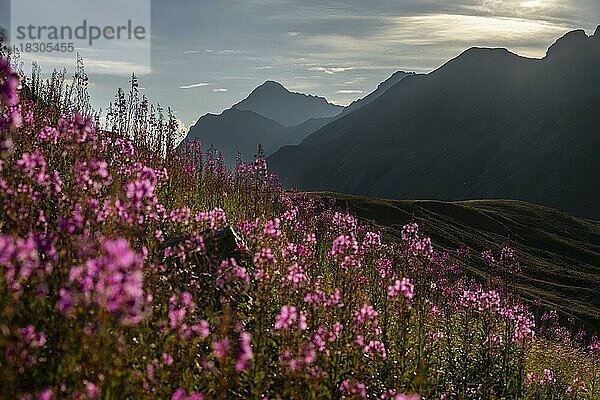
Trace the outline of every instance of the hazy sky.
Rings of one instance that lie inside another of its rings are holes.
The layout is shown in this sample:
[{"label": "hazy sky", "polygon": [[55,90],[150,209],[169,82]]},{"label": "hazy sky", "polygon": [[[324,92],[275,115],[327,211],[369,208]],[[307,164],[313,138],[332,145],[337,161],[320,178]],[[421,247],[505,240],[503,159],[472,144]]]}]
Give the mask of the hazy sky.
[{"label": "hazy sky", "polygon": [[[505,47],[523,56],[542,57],[554,40],[569,30],[580,28],[591,34],[600,22],[600,0],[454,0],[440,1],[418,0],[183,0],[172,1],[153,0],[152,5],[152,74],[141,77],[141,84],[152,101],[172,106],[184,123],[189,124],[207,112],[219,113],[244,97],[255,87],[269,79],[279,81],[291,90],[320,95],[335,103],[345,105],[373,90],[382,81],[397,70],[429,72],[471,46]],[[95,104],[105,106],[118,86],[127,85],[127,78],[92,75]],[[0,8],[0,24],[4,24],[6,13]]]}]

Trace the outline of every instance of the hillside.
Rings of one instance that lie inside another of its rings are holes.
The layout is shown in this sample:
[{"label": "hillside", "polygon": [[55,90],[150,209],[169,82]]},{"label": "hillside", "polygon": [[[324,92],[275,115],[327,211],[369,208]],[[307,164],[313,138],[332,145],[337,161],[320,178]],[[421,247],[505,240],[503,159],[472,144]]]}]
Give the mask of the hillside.
[{"label": "hillside", "polygon": [[551,46],[543,59],[523,58],[504,49],[471,48],[430,74],[407,76],[371,103],[327,125],[309,136],[299,146],[285,146],[269,158],[269,164],[281,177],[284,185],[304,190],[323,190],[390,198],[454,200],[485,198],[514,198],[566,210],[577,215],[594,218],[600,217],[600,186],[598,178],[600,159],[597,155],[600,144],[600,29],[590,38],[581,29],[567,34]]},{"label": "hillside", "polygon": [[[521,201],[499,200],[461,201],[457,202],[389,200],[330,193],[318,193],[324,198],[336,200],[337,207],[351,212],[360,218],[383,228],[388,239],[399,241],[403,224],[415,221],[440,249],[454,253],[458,247],[465,246],[477,253],[490,249],[498,253],[506,244],[515,250],[516,258],[522,263],[522,274],[517,282],[521,295],[528,300],[542,299],[543,304],[560,310],[566,314],[573,315],[600,331],[600,221],[581,219],[553,209]],[[476,275],[481,275],[480,265],[470,264],[469,269]]]}]

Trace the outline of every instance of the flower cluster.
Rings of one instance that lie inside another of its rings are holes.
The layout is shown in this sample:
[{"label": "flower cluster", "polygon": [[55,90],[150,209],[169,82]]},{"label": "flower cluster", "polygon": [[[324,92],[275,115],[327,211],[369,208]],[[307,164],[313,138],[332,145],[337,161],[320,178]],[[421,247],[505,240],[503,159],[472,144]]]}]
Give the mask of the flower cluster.
[{"label": "flower cluster", "polygon": [[9,64],[7,60],[0,58],[0,104],[4,104],[12,107],[17,105],[19,101],[19,95],[18,90],[20,85],[20,81],[18,77],[11,69]]},{"label": "flower cluster", "polygon": [[[517,255],[508,248],[482,253],[459,249],[457,257],[436,250],[415,222],[404,225],[398,242],[381,230],[363,223],[336,204],[315,195],[283,191],[262,156],[247,164],[241,162],[231,174],[215,149],[203,154],[199,143],[183,142],[178,149],[166,145],[162,109],[153,114],[146,104],[127,104],[121,91],[110,119],[110,129],[102,130],[89,115],[62,109],[60,104],[78,105],[82,102],[59,102],[55,96],[64,86],[50,83],[34,97],[28,91],[18,94],[19,79],[3,60],[0,64],[0,254],[0,374],[2,397],[27,399],[162,398],[178,400],[225,398],[467,399],[472,398],[597,398],[597,337],[581,345],[584,333],[574,335],[559,324],[559,314],[547,313],[537,320],[508,283],[467,274],[473,267],[513,277],[518,271]],[[574,367],[573,356],[586,367]]]}]

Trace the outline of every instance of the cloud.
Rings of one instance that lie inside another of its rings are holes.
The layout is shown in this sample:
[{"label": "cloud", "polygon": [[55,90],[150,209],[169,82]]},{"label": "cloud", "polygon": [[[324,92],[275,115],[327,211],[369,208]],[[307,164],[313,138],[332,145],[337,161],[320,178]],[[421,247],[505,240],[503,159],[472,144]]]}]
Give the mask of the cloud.
[{"label": "cloud", "polygon": [[[124,76],[130,76],[133,71],[137,76],[150,74],[150,66],[124,61],[118,61],[106,59],[101,59],[84,55],[85,68],[87,73],[109,75],[115,76],[119,75]],[[75,65],[75,58],[70,56],[50,56],[39,53],[36,54],[22,53],[21,57],[24,62],[35,62],[41,67],[43,73],[48,73],[55,69],[59,70],[63,68]]]},{"label": "cloud", "polygon": [[341,89],[336,91],[336,94],[361,94],[365,92],[361,90],[344,89]]},{"label": "cloud", "polygon": [[210,49],[206,49],[204,50],[186,50],[185,49],[184,54],[193,54],[206,53],[216,55],[230,55],[234,54],[243,53],[243,51],[239,50],[228,49],[218,50]]},{"label": "cloud", "polygon": [[209,83],[199,82],[201,83],[196,83],[192,84],[179,86],[179,89],[188,89],[205,87],[210,85]]},{"label": "cloud", "polygon": [[314,67],[309,67],[308,70],[311,71],[316,71],[323,72],[327,74],[333,74],[345,72],[353,69],[355,68],[351,66],[349,67],[329,67],[318,66]]},{"label": "cloud", "polygon": [[367,79],[367,77],[363,76],[357,76],[352,79],[344,82],[343,81],[343,85],[354,85],[356,84],[365,82]]},{"label": "cloud", "polygon": [[544,56],[547,46],[571,29],[567,26],[559,23],[524,18],[445,14],[441,13],[429,15],[396,17],[389,19],[387,26],[370,39],[380,40],[388,46],[397,46],[420,47],[433,46],[442,48],[446,51],[458,52],[471,46],[494,47],[505,47],[524,56],[539,57]]},{"label": "cloud", "polygon": [[217,88],[212,90],[214,91],[212,92],[228,92],[228,89],[222,88]]}]

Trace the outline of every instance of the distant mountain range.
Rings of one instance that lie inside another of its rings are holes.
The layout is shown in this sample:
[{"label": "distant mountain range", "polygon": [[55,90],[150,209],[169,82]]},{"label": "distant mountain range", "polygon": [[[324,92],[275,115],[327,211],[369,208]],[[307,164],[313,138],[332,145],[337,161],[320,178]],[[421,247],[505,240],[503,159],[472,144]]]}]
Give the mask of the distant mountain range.
[{"label": "distant mountain range", "polygon": [[322,97],[291,92],[277,82],[267,81],[258,87],[245,99],[219,115],[211,114],[204,115],[190,129],[186,139],[200,139],[206,148],[212,145],[221,152],[228,165],[233,166],[238,151],[242,153],[246,160],[252,159],[257,151],[258,144],[262,145],[266,155],[270,155],[284,145],[298,144],[309,135],[343,115],[359,108],[374,100],[389,88],[409,74],[399,71],[381,84],[375,91],[363,99],[356,101],[346,108],[332,104]]},{"label": "distant mountain range", "polygon": [[284,185],[305,190],[324,190],[394,198],[451,200],[485,198],[510,198],[530,201],[570,211],[581,216],[600,218],[600,26],[593,35],[589,36],[581,30],[569,32],[553,44],[542,59],[523,58],[504,49],[470,48],[431,73],[424,75],[408,75],[363,106],[342,115],[311,134],[298,145],[283,147],[268,158],[269,165],[278,173]]}]

